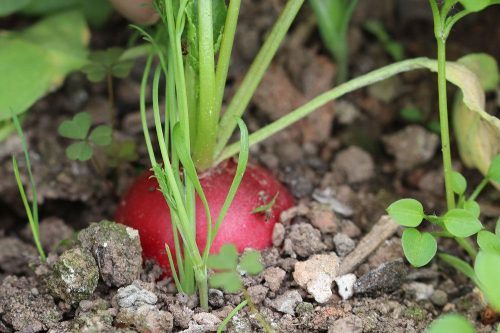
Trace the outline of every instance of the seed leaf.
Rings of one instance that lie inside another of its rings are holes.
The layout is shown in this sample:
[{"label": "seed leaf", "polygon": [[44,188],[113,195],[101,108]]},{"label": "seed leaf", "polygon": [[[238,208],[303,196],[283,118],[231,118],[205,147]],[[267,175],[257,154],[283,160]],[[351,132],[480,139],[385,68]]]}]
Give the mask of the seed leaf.
[{"label": "seed leaf", "polygon": [[459,172],[453,171],[452,174],[452,181],[451,183],[453,192],[460,195],[464,194],[465,191],[467,187],[467,183],[465,178]]},{"label": "seed leaf", "polygon": [[457,237],[468,237],[480,231],[483,227],[480,221],[470,211],[463,209],[453,209],[444,214],[444,223],[446,228],[448,232]]},{"label": "seed leaf", "polygon": [[479,218],[480,214],[480,207],[478,203],[476,201],[472,200],[468,200],[464,202],[464,209],[470,212],[474,217]]},{"label": "seed leaf", "polygon": [[252,210],[252,214],[263,213],[264,213],[271,210],[275,203],[278,196],[279,196],[279,192],[277,192],[275,196],[271,199],[271,201],[266,204],[262,205],[257,207]]},{"label": "seed leaf", "polygon": [[100,125],[93,129],[89,137],[90,141],[97,145],[104,146],[108,145],[111,143],[112,139],[112,128],[106,125]]},{"label": "seed leaf", "polygon": [[214,274],[209,277],[209,283],[211,287],[216,288],[221,288],[230,293],[234,293],[240,291],[242,287],[242,283],[241,282],[240,277],[236,271],[229,271],[225,272],[222,272]]},{"label": "seed leaf", "polygon": [[474,333],[476,332],[474,328],[463,316],[455,314],[448,314],[439,318],[432,323],[429,328],[426,332],[429,333]]},{"label": "seed leaf", "polygon": [[459,0],[466,10],[470,12],[478,12],[482,10],[491,4],[493,2],[490,0]]},{"label": "seed leaf", "polygon": [[493,160],[488,170],[487,175],[490,179],[496,182],[500,182],[500,155],[496,155]]},{"label": "seed leaf", "polygon": [[500,255],[498,254],[484,251],[480,251],[476,258],[475,265],[475,270],[477,278],[480,283],[480,287],[491,305],[495,310],[500,311],[500,288],[498,288],[498,278],[500,275]]},{"label": "seed leaf", "polygon": [[240,272],[245,273],[249,275],[256,275],[260,273],[263,269],[263,266],[261,262],[261,257],[260,252],[256,251],[246,251],[242,256],[240,260],[239,268]]},{"label": "seed leaf", "polygon": [[236,270],[237,266],[237,262],[238,256],[235,245],[231,244],[223,244],[220,249],[219,254],[213,254],[208,257],[207,266],[210,268],[218,270]]},{"label": "seed leaf", "polygon": [[407,228],[403,233],[402,240],[402,244],[404,253],[409,262],[415,267],[421,267],[425,265],[430,262],[435,255],[437,251],[437,243],[435,239],[431,234],[426,232],[420,233],[417,229],[411,228]]},{"label": "seed leaf", "polygon": [[88,143],[84,141],[82,141],[74,143],[67,147],[66,152],[67,157],[71,160],[76,160],[85,161],[89,160],[92,156],[93,152],[92,148]]},{"label": "seed leaf", "polygon": [[488,252],[492,252],[500,255],[500,237],[489,231],[483,230],[478,233],[477,238],[477,242],[481,250]]},{"label": "seed leaf", "polygon": [[474,281],[476,281],[476,276],[473,267],[463,260],[455,256],[447,254],[441,253],[440,255],[439,253],[439,258],[469,278]]},{"label": "seed leaf", "polygon": [[422,204],[414,199],[401,199],[391,204],[387,209],[388,214],[399,224],[403,226],[412,227],[419,226],[425,216]]},{"label": "seed leaf", "polygon": [[62,136],[66,138],[83,140],[87,137],[91,124],[91,116],[85,112],[81,112],[77,114],[70,120],[63,121],[58,128],[58,133]]}]

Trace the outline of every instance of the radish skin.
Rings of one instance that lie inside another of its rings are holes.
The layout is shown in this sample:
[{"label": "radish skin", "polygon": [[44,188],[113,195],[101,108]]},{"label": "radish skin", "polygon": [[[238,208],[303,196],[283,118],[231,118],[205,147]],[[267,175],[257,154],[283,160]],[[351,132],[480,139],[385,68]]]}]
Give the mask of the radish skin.
[{"label": "radish skin", "polygon": [[[240,253],[246,248],[261,250],[272,245],[272,232],[275,224],[279,219],[281,212],[293,206],[295,201],[289,191],[270,173],[258,165],[249,163],[239,188],[214,241],[210,253],[217,253],[223,244],[232,243]],[[174,244],[169,209],[162,194],[158,189],[158,185],[151,172],[145,172],[137,179],[123,198],[116,213],[116,221],[137,229],[140,236],[145,258],[154,258],[170,274],[170,270],[164,244],[168,244],[175,259]],[[230,160],[201,175],[200,180],[209,204],[213,222],[214,223],[223,204],[233,179],[236,169],[236,163]],[[196,209],[196,238],[199,249],[203,250],[206,242],[207,230],[206,216],[201,202],[197,196]],[[265,213],[253,213],[254,209],[270,202],[278,192],[279,193],[273,206]]]}]

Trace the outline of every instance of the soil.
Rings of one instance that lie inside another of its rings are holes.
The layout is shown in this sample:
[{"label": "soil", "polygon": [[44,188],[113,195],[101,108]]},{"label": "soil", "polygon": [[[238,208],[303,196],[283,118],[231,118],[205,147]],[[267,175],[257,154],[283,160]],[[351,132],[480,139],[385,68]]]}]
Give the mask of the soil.
[{"label": "soil", "polygon": [[[244,285],[262,316],[278,332],[423,332],[430,322],[443,313],[460,312],[474,323],[478,332],[494,332],[498,322],[471,281],[437,260],[415,271],[403,258],[400,241],[401,229],[389,225],[383,216],[389,203],[398,198],[411,196],[421,200],[429,211],[441,212],[444,207],[438,136],[425,126],[437,117],[436,79],[427,72],[412,72],[351,94],[322,108],[313,115],[252,149],[252,158],[270,169],[294,194],[298,205],[283,214],[273,233],[273,247],[262,252],[265,269],[258,277],[244,277]],[[104,84],[90,84],[80,72],[67,78],[63,87],[36,103],[25,118],[23,125],[32,156],[42,219],[40,230],[43,246],[50,254],[46,264],[38,261],[12,171],[10,155],[22,153],[19,139],[14,134],[0,144],[0,244],[0,332],[212,332],[243,298],[242,294],[227,294],[214,289],[209,292],[210,312],[203,312],[196,297],[176,293],[174,285],[152,261],[143,262],[136,231],[108,222],[90,223],[112,219],[119,198],[138,174],[149,166],[138,117],[139,85],[144,60],[138,60],[129,78],[114,81],[119,123],[115,137],[135,142],[138,156],[135,161],[112,163],[104,152],[98,152],[94,163],[71,162],[65,156],[66,141],[56,135],[58,123],[80,111],[90,111],[96,123],[107,122],[106,90]],[[335,64],[322,47],[309,9],[305,6],[261,85],[245,118],[251,132],[333,86]],[[361,27],[367,19],[377,19],[383,22],[389,34],[404,47],[406,57],[435,55],[431,16],[427,3],[417,0],[387,0],[382,2],[360,1],[349,30],[351,76],[356,76],[392,62],[381,45]],[[230,98],[285,1],[244,0],[226,99]],[[496,24],[500,10],[495,6],[478,15],[472,15],[457,26],[448,45],[450,60],[472,52],[488,52],[500,61],[500,27]],[[131,33],[123,19],[115,14],[105,26],[93,30],[91,48],[125,45]],[[263,332],[254,313],[245,307],[229,323],[227,332]],[[488,188],[481,198],[484,224],[490,228],[500,214],[498,192]],[[399,116],[399,110],[407,105],[419,108],[427,119],[422,123],[410,123]],[[498,91],[487,96],[487,110],[498,116],[500,109],[500,95]],[[471,183],[477,183],[481,177],[476,171],[465,169],[454,151],[455,168],[466,174]],[[464,255],[452,242],[441,242],[441,251]]]}]

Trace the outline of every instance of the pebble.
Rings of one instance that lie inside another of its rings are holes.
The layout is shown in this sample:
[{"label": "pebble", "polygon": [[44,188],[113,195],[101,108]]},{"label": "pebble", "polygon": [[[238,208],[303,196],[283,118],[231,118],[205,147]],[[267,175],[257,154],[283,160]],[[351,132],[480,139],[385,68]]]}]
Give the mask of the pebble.
[{"label": "pebble", "polygon": [[91,297],[97,286],[99,278],[99,273],[96,261],[92,255],[87,249],[80,247],[76,247],[64,252],[58,259],[54,265],[52,272],[47,280],[47,285],[52,295],[65,301],[70,304],[74,304]]},{"label": "pebble", "polygon": [[381,292],[390,292],[400,287],[408,274],[408,270],[402,259],[399,259],[394,261],[380,265],[379,267],[366,273],[357,280],[354,286],[354,294],[377,294]]},{"label": "pebble", "polygon": [[105,283],[109,286],[121,287],[130,284],[139,277],[142,267],[142,251],[138,231],[120,224],[108,221],[103,221],[99,223],[94,223],[81,231],[77,237],[82,246],[90,251],[98,263],[100,275]]},{"label": "pebble", "polygon": [[430,299],[434,292],[434,288],[432,285],[419,282],[412,282],[404,286],[404,290],[408,293],[412,294],[415,298],[416,301],[426,300]]},{"label": "pebble", "polygon": [[125,287],[119,288],[115,297],[120,308],[128,308],[134,310],[141,306],[146,304],[153,305],[157,303],[158,299],[156,295],[152,292],[148,290],[140,288],[133,284]]},{"label": "pebble", "polygon": [[255,285],[247,288],[248,293],[254,304],[261,304],[264,300],[267,295],[269,288],[266,287],[261,285]]},{"label": "pebble", "polygon": [[338,153],[332,165],[333,172],[338,172],[347,179],[347,183],[356,183],[366,181],[373,177],[375,168],[373,160],[370,154],[360,148],[355,146],[350,147]]},{"label": "pebble", "polygon": [[435,290],[430,299],[432,303],[436,305],[441,307],[448,303],[448,296],[444,291],[437,289],[439,290]]},{"label": "pebble", "polygon": [[297,290],[288,290],[283,294],[274,299],[270,304],[273,308],[280,312],[292,315],[295,313],[295,308],[298,304],[302,302],[302,298],[300,294]]},{"label": "pebble", "polygon": [[416,166],[430,160],[433,156],[439,144],[439,138],[436,134],[429,132],[422,127],[417,125],[411,125],[393,134],[382,137],[384,144],[387,151],[396,158],[396,166],[401,170],[411,170]]},{"label": "pebble", "polygon": [[135,327],[136,330],[140,332],[161,333],[167,333],[172,332],[174,319],[172,314],[169,312],[160,310],[155,306],[147,304],[140,306],[135,310],[124,308],[118,313],[115,320],[118,325],[127,325]]},{"label": "pebble", "polygon": [[318,303],[325,303],[331,298],[332,294],[331,286],[334,279],[337,277],[339,269],[339,260],[336,254],[332,253],[333,254],[326,254],[314,255],[308,260],[296,263],[294,268],[293,277],[296,283],[310,293]]},{"label": "pebble", "polygon": [[325,249],[326,247],[321,240],[321,232],[308,223],[299,223],[291,226],[290,231],[287,238],[291,241],[292,248],[294,253],[301,257],[308,257]]},{"label": "pebble", "polygon": [[334,237],[333,240],[335,247],[336,253],[341,257],[343,257],[350,253],[354,249],[356,244],[355,243],[350,237],[345,234],[341,233],[337,233]]},{"label": "pebble", "polygon": [[338,292],[339,294],[342,298],[344,300],[350,299],[354,294],[354,286],[357,279],[357,278],[354,274],[350,273],[351,274],[346,274],[336,278],[335,281],[338,287]]},{"label": "pebble", "polygon": [[272,243],[274,247],[279,247],[283,243],[285,236],[285,227],[280,223],[276,223],[274,226],[272,234]]},{"label": "pebble", "polygon": [[221,308],[225,303],[224,299],[224,295],[222,291],[217,289],[209,289],[208,297],[208,301],[211,306],[215,308]]},{"label": "pebble", "polygon": [[335,214],[330,207],[324,204],[314,202],[310,205],[312,206],[308,215],[309,218],[312,225],[317,228],[323,233],[334,233],[338,231],[339,225]]},{"label": "pebble", "polygon": [[265,286],[269,287],[270,291],[276,292],[281,286],[286,274],[285,270],[282,269],[278,267],[270,267],[265,270],[262,274],[263,277],[265,281]]}]

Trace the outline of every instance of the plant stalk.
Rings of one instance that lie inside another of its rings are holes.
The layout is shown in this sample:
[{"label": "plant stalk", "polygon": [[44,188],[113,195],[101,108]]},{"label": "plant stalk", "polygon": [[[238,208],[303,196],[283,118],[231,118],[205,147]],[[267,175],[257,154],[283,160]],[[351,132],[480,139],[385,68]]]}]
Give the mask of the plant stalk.
[{"label": "plant stalk", "polygon": [[439,106],[440,121],[441,143],[443,162],[446,197],[448,210],[455,208],[455,200],[452,188],[452,167],[450,143],[447,97],[446,84],[446,50],[445,45],[446,41],[446,37],[442,36],[436,36],[438,52],[438,84]]}]

